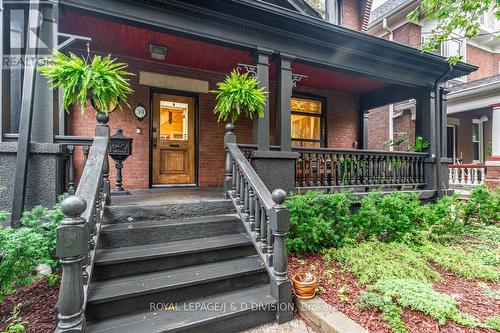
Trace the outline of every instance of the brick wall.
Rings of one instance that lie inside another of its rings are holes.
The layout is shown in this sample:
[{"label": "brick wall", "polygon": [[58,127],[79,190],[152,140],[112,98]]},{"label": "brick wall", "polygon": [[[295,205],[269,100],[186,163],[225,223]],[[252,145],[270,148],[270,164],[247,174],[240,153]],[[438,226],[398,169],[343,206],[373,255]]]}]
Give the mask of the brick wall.
[{"label": "brick wall", "polygon": [[362,23],[360,11],[361,9],[361,5],[359,0],[344,0],[342,8],[342,26],[346,27],[351,29],[360,31]]},{"label": "brick wall", "polygon": [[377,108],[370,111],[368,115],[368,149],[375,150],[386,150],[387,146],[381,142],[387,141],[389,139],[388,118],[388,106]]},{"label": "brick wall", "polygon": [[491,53],[487,51],[476,47],[469,44],[467,44],[467,48],[466,52],[467,62],[474,65],[479,66],[479,69],[468,76],[468,81],[471,81],[499,74],[499,67],[500,55]]},{"label": "brick wall", "polygon": [[419,48],[421,44],[421,27],[413,23],[407,23],[393,31],[393,40],[396,42],[416,48]]},{"label": "brick wall", "polygon": [[[124,187],[128,189],[149,188],[150,142],[149,130],[151,117],[150,102],[151,88],[138,83],[139,70],[209,81],[209,89],[215,89],[216,83],[224,79],[225,74],[198,70],[182,67],[122,57],[118,60],[129,64],[128,70],[137,75],[131,78],[131,82],[134,92],[129,99],[130,108],[124,108],[124,112],[115,111],[110,117],[111,134],[115,133],[117,128],[123,128],[125,135],[133,138],[133,154],[124,163],[123,171]],[[198,181],[200,186],[221,186],[224,175],[224,164],[225,154],[223,149],[224,123],[218,123],[217,118],[213,113],[215,101],[213,94],[199,94],[198,115],[199,137]],[[353,141],[357,140],[358,128],[357,110],[358,96],[344,93],[319,89],[300,87],[296,91],[303,91],[327,98],[328,116],[327,114],[328,144],[331,147],[352,148]],[[72,135],[93,136],[95,126],[95,113],[90,107],[84,114],[75,109],[67,116],[67,134]],[[241,117],[236,124],[235,133],[239,143],[250,143],[252,139],[252,121]],[[271,81],[270,88],[271,144],[275,144],[275,83]],[[140,103],[147,109],[147,117],[141,121],[137,120],[132,110]],[[82,168],[82,156],[81,151],[77,151],[75,165],[77,169],[77,180]],[[110,178],[113,185],[115,178],[115,169],[112,163]],[[136,128],[141,128],[141,134],[136,134]]]}]

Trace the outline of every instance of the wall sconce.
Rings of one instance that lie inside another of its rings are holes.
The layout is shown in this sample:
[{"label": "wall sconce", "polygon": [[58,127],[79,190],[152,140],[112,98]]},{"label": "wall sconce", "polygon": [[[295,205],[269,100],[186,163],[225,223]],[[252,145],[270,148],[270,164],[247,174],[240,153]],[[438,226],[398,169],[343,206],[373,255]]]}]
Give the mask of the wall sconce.
[{"label": "wall sconce", "polygon": [[160,60],[165,60],[165,59],[167,52],[167,48],[163,46],[153,44],[149,44],[149,49],[151,54],[151,58],[153,59]]}]

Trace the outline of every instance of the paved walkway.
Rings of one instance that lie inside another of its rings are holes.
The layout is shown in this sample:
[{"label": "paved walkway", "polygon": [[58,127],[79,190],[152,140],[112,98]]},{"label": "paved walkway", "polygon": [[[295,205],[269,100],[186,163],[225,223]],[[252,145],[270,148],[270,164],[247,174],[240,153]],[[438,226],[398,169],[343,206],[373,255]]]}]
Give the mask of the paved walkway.
[{"label": "paved walkway", "polygon": [[280,325],[273,323],[268,324],[264,325],[241,332],[243,333],[315,333],[315,331],[304,323],[301,319],[295,319],[287,323]]}]

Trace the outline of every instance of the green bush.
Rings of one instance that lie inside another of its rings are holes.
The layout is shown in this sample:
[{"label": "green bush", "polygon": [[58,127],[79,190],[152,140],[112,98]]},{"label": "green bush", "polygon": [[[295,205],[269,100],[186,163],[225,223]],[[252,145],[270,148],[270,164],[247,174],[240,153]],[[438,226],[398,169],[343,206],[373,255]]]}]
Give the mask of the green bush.
[{"label": "green bush", "polygon": [[382,311],[383,315],[383,319],[388,323],[392,330],[396,333],[408,333],[404,322],[402,319],[403,312],[401,308],[395,304],[390,296],[385,296],[380,294],[369,292],[365,292],[360,295],[358,302],[358,307],[363,310],[366,309]]},{"label": "green bush", "polygon": [[46,263],[54,267],[58,264],[54,257],[55,251],[56,229],[63,217],[58,204],[53,209],[49,209],[39,206],[30,211],[24,213],[21,221],[22,227],[18,229],[8,228],[0,228],[0,248],[3,252],[3,259],[0,263],[0,295],[3,294],[13,292],[15,288],[30,284],[36,273],[36,266],[41,263]]},{"label": "green bush", "polygon": [[392,279],[407,278],[425,282],[437,279],[440,279],[440,275],[431,268],[423,256],[406,245],[394,242],[390,243],[383,243],[377,240],[364,242],[353,246],[346,246],[339,249],[332,249],[325,254],[324,258],[327,262],[332,259],[336,259],[341,265],[359,279],[361,284],[366,284],[373,283],[382,279]]},{"label": "green bush", "polygon": [[415,219],[417,210],[420,206],[420,201],[417,194],[408,194],[400,192],[396,192],[386,195],[382,195],[378,192],[373,192],[361,200],[360,207],[352,217],[352,223],[357,231],[356,238],[359,240],[365,240],[374,237],[384,241],[401,240],[405,234],[414,232],[416,228]]},{"label": "green bush", "polygon": [[290,228],[287,238],[286,243],[289,250],[296,253],[307,252],[320,252],[327,248],[340,246],[344,244],[352,232],[352,226],[350,210],[352,205],[352,197],[350,193],[346,192],[340,192],[333,194],[324,195],[314,191],[310,191],[303,195],[294,195],[285,203],[290,212]]},{"label": "green bush", "polygon": [[500,331],[500,316],[491,316],[493,317],[488,317],[485,321],[485,325],[495,330]]},{"label": "green bush", "polygon": [[500,221],[500,193],[490,189],[485,186],[480,186],[473,189],[465,206],[465,217],[467,222],[475,222],[486,225],[495,224]]}]

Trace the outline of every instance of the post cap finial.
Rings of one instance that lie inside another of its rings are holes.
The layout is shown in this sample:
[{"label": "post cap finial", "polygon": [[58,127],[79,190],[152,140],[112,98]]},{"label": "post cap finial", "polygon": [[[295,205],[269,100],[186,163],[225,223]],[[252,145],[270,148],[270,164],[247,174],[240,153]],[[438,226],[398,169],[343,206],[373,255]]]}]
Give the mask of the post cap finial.
[{"label": "post cap finial", "polygon": [[229,123],[227,124],[226,124],[225,128],[225,132],[228,133],[232,133],[234,129],[235,128],[233,123]]},{"label": "post cap finial", "polygon": [[87,204],[85,200],[76,196],[70,196],[63,200],[61,204],[61,210],[66,217],[74,218],[79,217],[81,216],[86,209],[87,208]]},{"label": "post cap finial", "polygon": [[275,189],[272,193],[272,198],[274,202],[278,205],[282,205],[285,201],[286,197],[286,193],[284,190],[280,189]]}]

